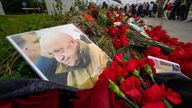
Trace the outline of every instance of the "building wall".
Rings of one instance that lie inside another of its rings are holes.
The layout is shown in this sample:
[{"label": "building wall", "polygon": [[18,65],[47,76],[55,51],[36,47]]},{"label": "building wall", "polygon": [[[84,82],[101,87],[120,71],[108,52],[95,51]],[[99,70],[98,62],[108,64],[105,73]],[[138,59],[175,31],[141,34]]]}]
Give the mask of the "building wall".
[{"label": "building wall", "polygon": [[0,15],[5,15],[2,4],[1,5],[1,0],[0,2]]},{"label": "building wall", "polygon": [[[63,14],[68,11],[69,11],[71,7],[73,4],[73,2],[76,0],[61,0],[62,2],[62,12]],[[55,14],[54,9],[54,5],[56,4],[55,0],[45,0],[46,5],[48,12],[49,15]]]}]

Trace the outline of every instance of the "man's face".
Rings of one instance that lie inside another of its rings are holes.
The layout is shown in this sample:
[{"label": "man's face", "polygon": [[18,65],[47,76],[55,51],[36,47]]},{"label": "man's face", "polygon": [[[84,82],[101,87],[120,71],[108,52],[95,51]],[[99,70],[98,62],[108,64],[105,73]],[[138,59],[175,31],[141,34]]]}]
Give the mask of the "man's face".
[{"label": "man's face", "polygon": [[78,46],[79,48],[77,41],[75,40],[71,37],[67,35],[65,36],[60,36],[57,38],[56,38],[49,43],[46,47],[47,50],[49,55],[53,57],[60,63],[61,63],[65,65],[72,66],[77,66],[80,62],[80,52]]}]

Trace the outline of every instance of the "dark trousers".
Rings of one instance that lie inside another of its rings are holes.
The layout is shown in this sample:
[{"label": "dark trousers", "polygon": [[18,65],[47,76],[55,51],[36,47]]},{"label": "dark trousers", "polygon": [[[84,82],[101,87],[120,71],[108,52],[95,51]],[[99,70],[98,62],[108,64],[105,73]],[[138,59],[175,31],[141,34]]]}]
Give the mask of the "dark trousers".
[{"label": "dark trousers", "polygon": [[187,7],[186,7],[184,19],[186,20],[188,16],[189,11],[191,4],[190,2],[188,5],[187,3]]},{"label": "dark trousers", "polygon": [[149,11],[149,17],[152,17],[152,11]]},{"label": "dark trousers", "polygon": [[187,6],[184,5],[180,6],[180,20],[184,20],[185,19],[185,15],[186,7]]},{"label": "dark trousers", "polygon": [[174,6],[173,6],[168,19],[171,20],[171,19],[175,20],[175,17],[177,8]]}]

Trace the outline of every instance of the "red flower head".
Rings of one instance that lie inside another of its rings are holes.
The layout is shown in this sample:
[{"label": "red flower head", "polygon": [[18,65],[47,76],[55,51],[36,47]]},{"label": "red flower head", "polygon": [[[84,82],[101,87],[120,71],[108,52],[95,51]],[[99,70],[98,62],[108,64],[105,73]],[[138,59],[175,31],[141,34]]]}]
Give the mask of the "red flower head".
[{"label": "red flower head", "polygon": [[119,53],[115,55],[114,60],[115,61],[122,61],[123,56],[122,53]]},{"label": "red flower head", "polygon": [[121,42],[120,39],[117,38],[117,36],[114,36],[113,40],[113,44],[118,50],[121,46]]},{"label": "red flower head", "polygon": [[156,26],[152,29],[154,30],[161,31],[162,30],[162,26],[158,25],[160,26]]},{"label": "red flower head", "polygon": [[120,30],[114,26],[110,26],[112,27],[109,27],[108,32],[110,35],[110,36],[114,36],[119,33]]},{"label": "red flower head", "polygon": [[109,12],[106,13],[107,17],[107,18],[111,19],[111,13]]},{"label": "red flower head", "polygon": [[187,56],[185,51],[182,47],[178,46],[176,49],[169,54],[169,60],[173,61],[174,62],[181,63],[185,61],[187,59],[185,59]]},{"label": "red flower head", "polygon": [[131,72],[133,72],[136,68],[137,70],[138,62],[139,64],[138,60],[132,59],[126,62],[126,66],[124,67],[123,67],[126,71]]},{"label": "red flower head", "polygon": [[130,29],[130,26],[128,25],[126,25],[122,27],[121,32],[121,33],[125,33],[126,31],[126,30]]},{"label": "red flower head", "polygon": [[167,99],[174,104],[178,104],[181,103],[181,98],[179,94],[175,92],[174,92],[170,89],[169,88],[166,92],[165,90],[165,86],[163,84],[160,86],[156,84],[153,85],[153,86],[144,91],[143,97],[142,101],[143,99],[143,108],[166,108],[166,106],[162,100],[165,98]]},{"label": "red flower head", "polygon": [[121,43],[123,46],[127,46],[128,44],[128,42],[127,35],[123,33],[122,35],[121,33],[120,39]]},{"label": "red flower head", "polygon": [[103,4],[103,8],[106,8],[107,10],[108,6],[108,5],[104,0]]},{"label": "red flower head", "polygon": [[147,29],[145,30],[147,34],[151,37],[151,39],[165,44],[169,46],[177,46],[175,45],[179,44],[178,39],[176,38],[172,38],[163,30],[161,26],[155,26],[154,28],[150,30],[151,29]]},{"label": "red flower head", "polygon": [[137,21],[141,19],[137,16],[133,16],[133,18]]},{"label": "red flower head", "polygon": [[135,59],[137,55],[138,54],[134,51],[135,52],[131,52],[131,57]]},{"label": "red flower head", "polygon": [[149,65],[152,67],[156,66],[155,65],[154,61],[148,58],[149,57],[145,57],[141,59],[140,60],[141,67],[143,67],[148,64]]},{"label": "red flower head", "polygon": [[149,56],[147,55],[149,55],[153,56],[167,60],[168,58],[168,57],[164,55],[161,51],[161,48],[157,46],[152,46],[150,47],[144,50],[146,51],[144,51],[145,55]]},{"label": "red flower head", "polygon": [[141,102],[142,94],[141,95],[142,88],[139,86],[141,85],[140,80],[133,76],[130,76],[132,77],[125,79],[127,80],[124,80],[120,86],[120,87],[127,97],[128,96],[132,98],[134,102],[139,103]]},{"label": "red flower head", "polygon": [[96,84],[109,83],[109,80],[111,80],[115,82],[117,82],[117,71],[115,71],[116,69],[115,70],[116,66],[115,64],[117,64],[113,62],[112,65],[105,69],[99,77],[99,78],[96,83]]},{"label": "red flower head", "polygon": [[121,17],[120,15],[116,17],[113,21],[114,22],[122,22]]},{"label": "red flower head", "polygon": [[192,63],[190,62],[185,62],[181,64],[181,69],[182,73],[183,73],[187,76],[192,79]]},{"label": "red flower head", "polygon": [[140,23],[142,24],[140,25],[145,26],[145,23],[143,22]]},{"label": "red flower head", "polygon": [[93,16],[93,17],[97,17],[99,14],[100,13],[96,10],[92,10],[91,12]]}]

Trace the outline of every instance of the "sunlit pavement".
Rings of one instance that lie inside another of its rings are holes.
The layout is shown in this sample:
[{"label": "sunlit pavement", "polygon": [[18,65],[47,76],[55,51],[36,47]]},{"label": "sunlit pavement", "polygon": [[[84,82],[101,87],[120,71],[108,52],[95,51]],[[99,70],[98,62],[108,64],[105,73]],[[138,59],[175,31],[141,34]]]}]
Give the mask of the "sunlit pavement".
[{"label": "sunlit pavement", "polygon": [[171,37],[175,37],[179,38],[180,41],[188,42],[192,42],[192,21],[188,21],[191,19],[192,19],[192,12],[190,12],[188,18],[189,19],[185,21],[169,20],[162,18],[144,18],[144,20],[147,24],[156,25],[160,25],[162,26],[164,30],[166,30]]}]

